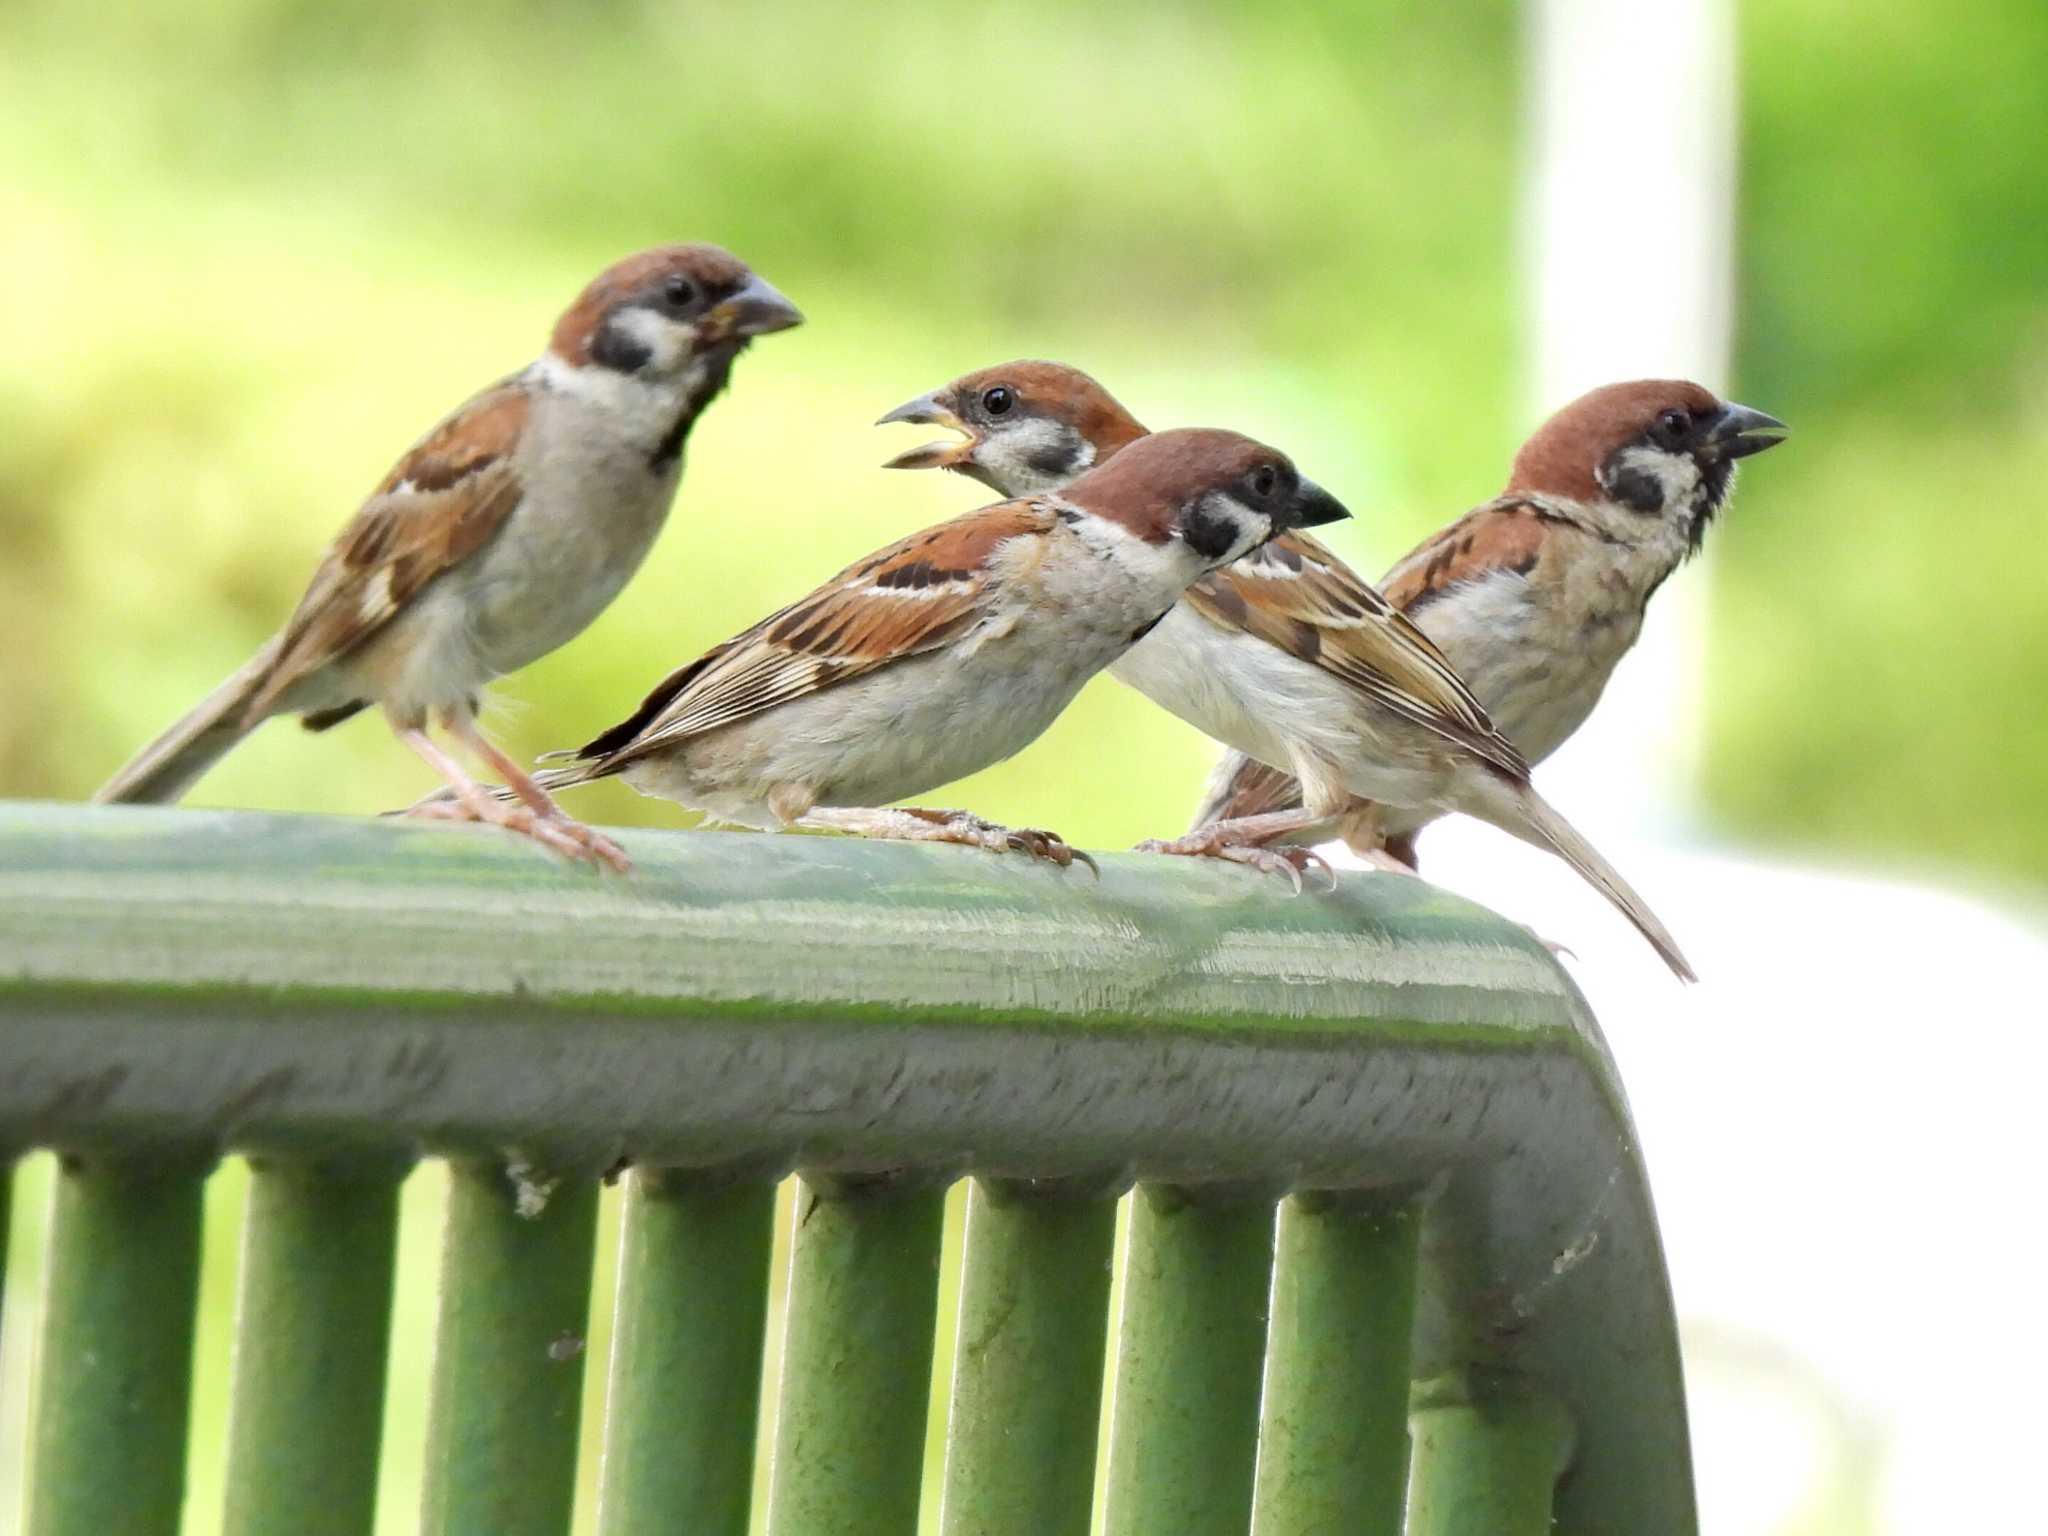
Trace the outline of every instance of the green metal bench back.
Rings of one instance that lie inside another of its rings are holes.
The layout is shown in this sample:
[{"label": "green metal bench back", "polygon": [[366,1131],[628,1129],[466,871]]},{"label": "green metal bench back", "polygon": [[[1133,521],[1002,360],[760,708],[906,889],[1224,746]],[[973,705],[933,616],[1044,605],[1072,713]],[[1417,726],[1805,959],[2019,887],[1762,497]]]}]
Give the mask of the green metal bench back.
[{"label": "green metal bench back", "polygon": [[[60,1152],[31,1428],[28,1536],[175,1532],[180,1521],[203,1179],[225,1151],[251,1160],[229,1415],[226,1529],[237,1536],[365,1533],[373,1521],[399,1180],[419,1155],[450,1161],[421,1530],[453,1536],[555,1536],[570,1525],[599,1179],[627,1165],[597,1530],[737,1536],[749,1529],[775,1183],[799,1169],[764,1521],[771,1536],[905,1536],[919,1525],[945,1188],[971,1174],[937,1528],[947,1536],[1085,1536],[1105,1423],[1108,1536],[1693,1532],[1695,1523],[1675,1325],[1648,1193],[1614,1066],[1575,989],[1523,931],[1417,882],[1353,876],[1336,895],[1295,898],[1238,870],[1156,859],[1106,858],[1102,877],[948,850],[807,838],[640,834],[630,880],[590,879],[488,835],[331,819],[0,806],[0,1150]],[[1119,1312],[1108,1317],[1116,1197],[1133,1188]]]}]

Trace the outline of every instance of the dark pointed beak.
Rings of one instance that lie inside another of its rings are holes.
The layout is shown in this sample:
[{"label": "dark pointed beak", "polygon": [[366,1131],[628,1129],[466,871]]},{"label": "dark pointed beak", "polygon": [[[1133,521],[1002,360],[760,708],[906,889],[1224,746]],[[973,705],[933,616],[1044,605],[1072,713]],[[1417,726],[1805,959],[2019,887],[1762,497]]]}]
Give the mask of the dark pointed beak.
[{"label": "dark pointed beak", "polygon": [[877,426],[901,422],[941,426],[965,434],[962,441],[935,441],[906,451],[887,461],[882,467],[896,469],[953,468],[970,459],[977,444],[977,437],[947,401],[943,390],[936,390],[906,402],[877,419]]},{"label": "dark pointed beak", "polygon": [[712,308],[709,318],[725,338],[742,339],[789,329],[803,323],[803,315],[785,296],[759,276],[750,276],[747,282],[736,292]]},{"label": "dark pointed beak", "polygon": [[1297,490],[1280,522],[1284,525],[1278,531],[1299,527],[1316,527],[1351,517],[1347,508],[1328,492],[1305,477],[1299,480]]},{"label": "dark pointed beak", "polygon": [[1783,441],[1789,430],[1784,423],[1767,414],[1742,405],[1731,403],[1726,405],[1708,433],[1706,441],[1725,458],[1734,459],[1761,452]]}]

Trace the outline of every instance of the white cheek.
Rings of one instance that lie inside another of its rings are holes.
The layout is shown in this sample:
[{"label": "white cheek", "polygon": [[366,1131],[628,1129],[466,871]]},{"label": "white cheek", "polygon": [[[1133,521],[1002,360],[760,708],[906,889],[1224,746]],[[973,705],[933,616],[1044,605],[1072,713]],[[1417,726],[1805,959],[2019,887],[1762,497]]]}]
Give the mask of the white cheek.
[{"label": "white cheek", "polygon": [[651,357],[645,367],[650,371],[663,374],[671,372],[691,353],[695,335],[693,328],[679,324],[648,308],[635,306],[618,313],[610,323],[621,333],[649,351]]},{"label": "white cheek", "polygon": [[1699,467],[1691,456],[1668,453],[1642,446],[1626,448],[1615,460],[1620,467],[1649,475],[1660,485],[1664,506],[1682,505],[1699,487]]},{"label": "white cheek", "polygon": [[[1093,461],[1093,446],[1084,446],[1082,453],[1070,459],[1072,443],[1061,425],[1043,417],[1031,417],[1011,425],[987,441],[978,456],[983,466],[1011,496],[1040,495],[1063,488]],[[1056,457],[1079,466],[1074,470],[1047,471],[1039,461]]]},{"label": "white cheek", "polygon": [[1233,545],[1231,553],[1216,563],[1219,568],[1233,563],[1268,541],[1274,532],[1270,519],[1261,514],[1247,513],[1239,516],[1238,520],[1243,532],[1240,541]]}]

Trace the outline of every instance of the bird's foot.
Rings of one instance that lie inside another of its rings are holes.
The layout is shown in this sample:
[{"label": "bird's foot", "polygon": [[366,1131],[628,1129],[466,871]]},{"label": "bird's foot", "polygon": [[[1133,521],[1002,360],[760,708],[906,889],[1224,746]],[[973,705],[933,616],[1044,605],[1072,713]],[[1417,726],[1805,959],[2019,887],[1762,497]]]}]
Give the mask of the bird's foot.
[{"label": "bird's foot", "polygon": [[591,827],[560,814],[544,815],[521,803],[497,799],[488,793],[468,798],[455,791],[446,798],[431,795],[401,813],[418,819],[472,822],[493,825],[530,838],[563,857],[625,873],[633,868],[629,857],[613,839]]},{"label": "bird's foot", "polygon": [[1043,829],[1005,827],[965,811],[906,807],[903,813],[924,825],[905,834],[915,839],[963,844],[1000,852],[1021,852],[1064,869],[1080,861],[1099,879],[1099,868],[1091,855],[1070,845],[1059,834]]},{"label": "bird's foot", "polygon": [[1369,866],[1380,871],[1412,878],[1420,878],[1417,870],[1384,847],[1368,846],[1364,848],[1354,847],[1354,852]]},{"label": "bird's foot", "polygon": [[1326,860],[1311,849],[1297,846],[1265,847],[1227,841],[1213,831],[1198,831],[1176,839],[1167,840],[1153,839],[1138,844],[1136,851],[1182,857],[1209,857],[1242,864],[1264,873],[1283,874],[1289,881],[1296,896],[1304,890],[1304,875],[1318,870],[1327,881],[1329,890],[1336,887],[1336,876]]}]

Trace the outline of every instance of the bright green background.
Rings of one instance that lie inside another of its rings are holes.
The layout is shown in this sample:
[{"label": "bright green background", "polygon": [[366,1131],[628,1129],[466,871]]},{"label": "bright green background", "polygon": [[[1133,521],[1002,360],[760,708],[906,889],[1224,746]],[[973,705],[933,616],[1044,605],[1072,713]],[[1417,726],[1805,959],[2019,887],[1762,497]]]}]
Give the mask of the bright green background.
[{"label": "bright green background", "polygon": [[[799,0],[745,6],[190,2],[124,11],[19,0],[0,13],[0,414],[0,793],[78,796],[252,649],[288,609],[323,542],[406,442],[471,389],[536,352],[552,315],[605,260],[657,239],[713,237],[743,253],[805,306],[812,325],[759,346],[694,441],[677,519],[640,580],[589,635],[504,687],[498,726],[522,752],[574,743],[617,717],[655,676],[883,540],[971,504],[972,486],[871,467],[915,438],[866,426],[879,411],[961,369],[1028,352],[1083,362],[1155,421],[1221,420],[1279,441],[1363,514],[1338,540],[1375,570],[1430,526],[1494,490],[1526,418],[1513,270],[1519,30],[1506,0],[1321,6],[835,5]],[[1745,13],[1740,367],[1721,386],[1792,421],[1796,444],[1754,466],[1716,546],[1704,809],[1720,838],[2039,879],[2048,865],[2048,566],[2040,552],[2048,418],[2048,9],[2031,0],[1875,8],[1792,0]],[[1179,826],[1209,755],[1193,734],[1103,681],[1041,747],[950,797],[1111,845]],[[375,809],[411,799],[423,773],[368,717],[323,740],[275,725],[200,788],[202,802]],[[606,819],[671,818],[610,786],[582,802]],[[1616,187],[1616,233],[1659,259]]]},{"label": "bright green background", "polygon": [[[650,242],[709,237],[738,250],[807,309],[808,327],[761,343],[697,433],[676,518],[640,579],[588,635],[504,686],[494,725],[521,754],[578,742],[619,716],[659,674],[885,540],[973,504],[963,482],[872,468],[916,437],[866,425],[884,409],[962,370],[1026,352],[1083,363],[1154,423],[1222,421],[1278,442],[1361,513],[1335,540],[1369,570],[1498,485],[1526,415],[1516,274],[1519,15],[1507,0],[1087,6],[758,0],[752,4],[196,0],[134,7],[9,0],[0,20],[0,795],[78,796],[248,654],[289,609],[322,544],[405,444],[468,392],[536,353],[552,316],[599,265]],[[1744,8],[1739,369],[1718,386],[1793,423],[1793,443],[1754,465],[1717,536],[1701,816],[1717,840],[2009,882],[2039,900],[2048,856],[2048,254],[2048,7],[2035,0],[1878,5],[1781,0]],[[1102,681],[1039,746],[943,798],[1103,846],[1180,828],[1211,754],[1189,730]],[[369,811],[410,801],[427,780],[370,716],[320,739],[274,724],[200,787],[200,802]],[[236,1182],[215,1188],[205,1348],[224,1348]],[[675,811],[607,785],[579,803],[596,820],[676,820]],[[428,1293],[403,1293],[399,1396],[418,1378]],[[409,1192],[408,1254],[431,1248],[432,1186]],[[1614,235],[1660,258],[1616,185]],[[200,1439],[197,1510],[217,1494],[217,1442]],[[20,1241],[31,1245],[42,1196],[23,1187]]]}]

